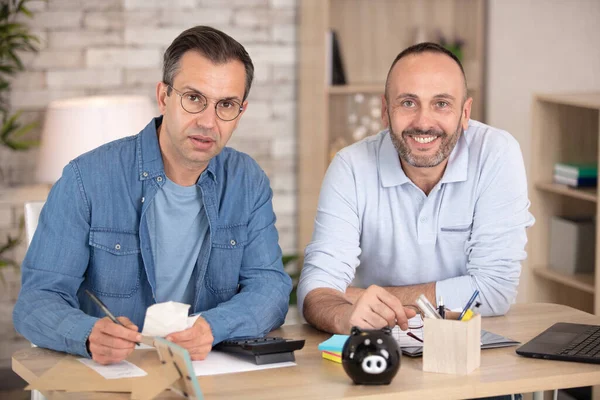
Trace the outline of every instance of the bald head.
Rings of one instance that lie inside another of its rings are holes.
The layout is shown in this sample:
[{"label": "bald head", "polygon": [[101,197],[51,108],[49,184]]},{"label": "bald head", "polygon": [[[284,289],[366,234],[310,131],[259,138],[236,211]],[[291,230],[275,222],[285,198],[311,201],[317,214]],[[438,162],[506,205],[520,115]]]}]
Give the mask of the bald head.
[{"label": "bald head", "polygon": [[[440,79],[442,75],[451,80],[451,86],[457,83],[462,86],[462,102],[466,101],[467,97],[467,89],[466,76],[462,65],[455,55],[441,46],[435,43],[425,42],[410,47],[404,50],[396,57],[391,66],[386,80],[385,91],[386,100],[390,102],[390,91],[396,84],[397,78],[410,78],[415,74],[421,73],[426,75],[431,73]],[[404,77],[407,73],[409,77]]]}]

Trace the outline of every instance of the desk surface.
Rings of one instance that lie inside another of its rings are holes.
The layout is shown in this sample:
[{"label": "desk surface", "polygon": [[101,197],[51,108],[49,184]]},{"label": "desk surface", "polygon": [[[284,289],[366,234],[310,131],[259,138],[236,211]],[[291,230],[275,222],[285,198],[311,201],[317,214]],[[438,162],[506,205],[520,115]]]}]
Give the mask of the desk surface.
[{"label": "desk surface", "polygon": [[[472,398],[511,393],[520,393],[600,384],[600,368],[596,365],[525,358],[517,355],[514,347],[482,350],[480,368],[465,377],[422,372],[422,358],[403,357],[400,371],[389,386],[355,386],[346,375],[341,365],[321,358],[317,345],[330,336],[305,325],[288,325],[271,333],[276,336],[306,339],[305,348],[296,352],[297,366],[293,367],[215,376],[199,377],[200,385],[206,399],[274,399],[336,399],[341,398],[364,399],[393,399],[440,398],[453,399]],[[600,324],[600,317],[564,306],[553,304],[517,304],[505,316],[482,319],[482,328],[514,339],[524,343],[556,322],[571,322],[593,324]],[[19,351],[13,355],[13,370],[24,379],[29,381],[40,375],[64,358],[64,354],[38,348],[33,348]],[[124,394],[78,393],[62,394],[52,399],[125,399],[130,396]],[[171,398],[166,391],[160,398]],[[149,352],[154,350],[137,350]]]}]

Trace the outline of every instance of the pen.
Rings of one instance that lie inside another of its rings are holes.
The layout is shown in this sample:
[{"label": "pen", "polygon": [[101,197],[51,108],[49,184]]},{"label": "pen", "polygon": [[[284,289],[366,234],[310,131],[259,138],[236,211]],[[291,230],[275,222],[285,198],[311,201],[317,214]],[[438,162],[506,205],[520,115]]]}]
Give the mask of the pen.
[{"label": "pen", "polygon": [[480,291],[476,290],[475,291],[469,300],[458,318],[458,320],[462,320],[462,319],[467,311],[468,310],[469,310],[475,299],[478,296],[479,292]]},{"label": "pen", "polygon": [[419,307],[426,317],[431,318],[438,319],[442,319],[442,318],[439,314],[436,309],[429,301],[424,294],[422,294],[416,299],[416,303],[418,307]]},{"label": "pen", "polygon": [[466,312],[462,319],[462,321],[469,321],[475,314],[475,310],[482,304],[479,302],[475,302],[475,305]]},{"label": "pen", "polygon": [[443,302],[443,300],[442,296],[439,297],[438,306],[438,312],[442,318],[443,319],[445,319],[445,310]]},{"label": "pen", "polygon": [[[85,292],[91,299],[107,316],[111,321],[126,328],[110,311],[104,304],[104,303],[99,299],[92,293],[86,289],[85,288]],[[136,345],[140,346],[140,343],[136,341]]]}]

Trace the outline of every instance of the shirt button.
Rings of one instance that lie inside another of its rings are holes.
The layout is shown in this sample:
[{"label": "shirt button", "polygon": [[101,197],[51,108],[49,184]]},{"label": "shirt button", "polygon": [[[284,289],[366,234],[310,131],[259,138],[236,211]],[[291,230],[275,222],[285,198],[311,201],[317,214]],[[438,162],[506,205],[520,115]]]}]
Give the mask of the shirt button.
[{"label": "shirt button", "polygon": [[232,239],[230,242],[231,245],[234,246],[236,245],[236,241]]},{"label": "shirt button", "polygon": [[121,249],[121,245],[120,244],[116,244],[115,247],[116,250],[120,250]]},{"label": "shirt button", "polygon": [[157,182],[162,182],[163,178],[159,176],[159,177],[156,178]]},{"label": "shirt button", "polygon": [[147,172],[143,172],[142,175],[143,177],[147,177],[148,175],[148,173]]},{"label": "shirt button", "polygon": [[144,203],[145,199],[145,197],[142,197],[141,200],[142,203]]},{"label": "shirt button", "polygon": [[420,222],[424,222],[423,223],[427,222],[428,218],[424,216],[422,217],[420,217]]}]

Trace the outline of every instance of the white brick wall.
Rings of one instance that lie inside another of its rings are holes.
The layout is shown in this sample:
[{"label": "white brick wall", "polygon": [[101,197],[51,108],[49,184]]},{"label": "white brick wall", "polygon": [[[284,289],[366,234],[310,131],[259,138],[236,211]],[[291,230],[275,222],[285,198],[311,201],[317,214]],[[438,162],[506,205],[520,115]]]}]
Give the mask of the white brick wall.
[{"label": "white brick wall", "polygon": [[76,31],[70,30],[49,32],[47,41],[50,48],[57,49],[85,49],[94,46],[108,46],[121,45],[124,43],[122,32],[117,32],[89,31],[82,29]]},{"label": "white brick wall", "polygon": [[105,87],[118,86],[123,83],[123,73],[122,69],[112,68],[110,69],[87,69],[75,70],[53,71],[48,71],[47,76],[47,84],[50,89],[57,88],[100,88]]},{"label": "white brick wall", "polygon": [[197,5],[195,0],[167,0],[169,1],[161,0],[124,0],[124,6],[125,10],[146,9],[156,9],[179,8],[193,8]]},{"label": "white brick wall", "polygon": [[161,52],[158,48],[144,49],[108,47],[104,48],[91,48],[86,51],[86,65],[91,68],[102,67],[130,67],[134,68],[153,67],[158,67],[161,62]]},{"label": "white brick wall", "polygon": [[[44,109],[51,100],[81,96],[107,94],[142,94],[154,100],[156,83],[162,78],[162,56],[165,49],[180,32],[195,25],[210,25],[222,30],[242,43],[250,54],[255,65],[255,79],[249,98],[250,105],[229,145],[253,156],[269,176],[274,193],[274,205],[283,253],[295,252],[296,202],[295,158],[297,30],[296,21],[297,0],[36,0],[28,3],[34,14],[34,19],[24,19],[41,38],[40,53],[22,57],[28,71],[15,78],[10,98],[13,108],[25,110],[23,122],[34,120],[43,123]],[[3,187],[33,183],[38,149],[17,153],[0,146],[0,194]],[[18,292],[18,275],[4,270],[3,274],[11,283],[5,289],[0,281],[0,326],[10,322],[10,310]],[[20,206],[9,211],[0,208],[0,238],[4,237],[7,229],[15,230],[15,215]],[[0,330],[0,348],[11,348],[16,336],[11,326]],[[29,135],[33,139],[38,138],[40,127]],[[22,258],[24,248],[14,253]],[[5,354],[0,351],[0,365]]]}]

